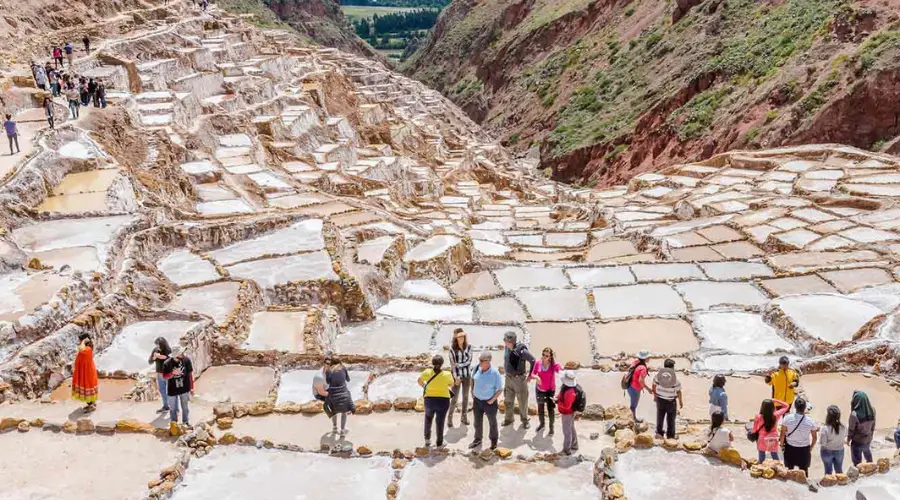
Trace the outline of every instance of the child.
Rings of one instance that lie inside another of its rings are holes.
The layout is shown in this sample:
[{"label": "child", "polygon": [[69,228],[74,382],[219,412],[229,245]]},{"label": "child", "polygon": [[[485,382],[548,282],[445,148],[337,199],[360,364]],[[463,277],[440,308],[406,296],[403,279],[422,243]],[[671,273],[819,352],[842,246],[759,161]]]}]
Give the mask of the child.
[{"label": "child", "polygon": [[708,442],[707,447],[712,450],[718,452],[723,449],[731,448],[734,438],[732,432],[723,426],[726,417],[722,411],[715,411],[711,416],[711,424],[708,436]]}]

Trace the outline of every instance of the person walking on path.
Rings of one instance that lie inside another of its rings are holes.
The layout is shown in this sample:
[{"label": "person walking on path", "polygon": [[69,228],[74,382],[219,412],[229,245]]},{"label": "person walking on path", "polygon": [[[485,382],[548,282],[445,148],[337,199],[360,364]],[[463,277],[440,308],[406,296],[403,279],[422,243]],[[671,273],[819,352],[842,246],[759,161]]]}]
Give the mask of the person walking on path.
[{"label": "person walking on path", "polygon": [[819,431],[820,453],[826,475],[837,474],[843,474],[843,462],[845,454],[844,448],[847,434],[847,427],[841,423],[841,414],[840,409],[837,405],[832,405],[827,408],[825,425],[822,426]]},{"label": "person walking on path", "polygon": [[64,45],[64,50],[70,69],[72,68],[73,64],[74,53],[74,49],[70,41],[66,41]]},{"label": "person walking on path", "polygon": [[[20,149],[18,141],[17,121],[14,121],[11,114],[6,114],[5,117],[6,118],[3,124],[9,143],[10,155],[20,152]],[[13,145],[15,145],[15,153],[13,151]]]},{"label": "person walking on path", "polygon": [[329,387],[326,380],[327,371],[332,364],[332,358],[330,354],[326,354],[325,358],[323,362],[323,367],[319,370],[315,372],[312,383],[312,392],[315,399],[323,402],[323,411],[328,418],[332,417],[333,413],[329,404],[328,395],[328,391]]},{"label": "person walking on path", "polygon": [[87,34],[82,39],[84,49],[87,55],[91,54],[90,53],[90,40]]},{"label": "person walking on path", "polygon": [[784,451],[784,464],[789,469],[799,468],[809,477],[809,469],[811,462],[811,450],[816,446],[818,431],[818,427],[812,419],[806,414],[807,402],[801,398],[797,398],[794,403],[794,412],[785,416],[780,427],[780,443]]},{"label": "person walking on path", "polygon": [[573,451],[577,451],[579,446],[575,425],[575,411],[583,411],[584,407],[584,395],[582,390],[577,384],[576,375],[573,370],[567,370],[563,372],[562,381],[563,386],[560,390],[557,400],[558,407],[561,417],[564,439],[562,453],[565,455],[571,455]]},{"label": "person walking on path", "polygon": [[167,390],[170,421],[170,428],[177,425],[179,411],[180,407],[183,425],[189,426],[189,399],[194,387],[193,370],[192,360],[185,354],[182,345],[175,345],[172,349],[172,353],[164,363],[164,371],[163,376],[167,381]]},{"label": "person walking on path", "polygon": [[894,442],[897,449],[900,449],[900,419],[898,419],[897,427],[896,428],[893,435]]},{"label": "person walking on path", "polygon": [[518,407],[522,428],[529,429],[528,414],[528,392],[527,375],[532,372],[535,363],[535,359],[525,344],[517,342],[516,332],[508,331],[504,335],[505,352],[504,357],[505,381],[505,417],[502,426],[512,425],[514,418],[514,406]]},{"label": "person walking on path", "polygon": [[876,424],[875,419],[875,411],[866,393],[861,391],[854,391],[852,396],[847,437],[851,450],[851,457],[854,467],[863,461],[863,456],[867,462],[873,462],[871,450],[871,443],[873,439]]},{"label": "person walking on path", "polygon": [[72,398],[87,404],[86,405],[83,412],[92,412],[96,409],[96,405],[98,398],[99,381],[97,371],[93,357],[93,343],[89,335],[85,334],[80,334],[79,339],[78,352],[75,359],[72,380]]},{"label": "person walking on path", "polygon": [[432,359],[432,368],[424,370],[419,376],[418,383],[423,389],[424,401],[424,431],[425,447],[431,447],[431,438],[432,424],[434,421],[436,428],[436,446],[441,449],[444,445],[443,439],[447,413],[450,407],[451,389],[454,385],[454,378],[450,371],[441,370],[445,359],[440,355],[435,355]]},{"label": "person walking on path", "polygon": [[56,69],[61,69],[63,65],[63,58],[62,53],[63,55],[62,49],[57,45],[52,48],[52,57],[54,60]]},{"label": "person walking on path", "polygon": [[163,375],[165,362],[173,352],[167,340],[163,337],[157,337],[154,342],[154,347],[148,360],[148,364],[154,364],[158,389],[162,400],[162,407],[156,412],[160,413],[169,411],[167,383]]},{"label": "person walking on path", "polygon": [[762,401],[759,413],[755,418],[751,428],[750,439],[755,440],[757,444],[758,458],[759,463],[765,462],[766,453],[769,453],[771,458],[775,460],[780,460],[779,455],[779,441],[780,437],[779,424],[781,417],[791,408],[785,402],[778,400],[766,399]]},{"label": "person walking on path", "polygon": [[102,80],[98,79],[97,82],[97,87],[94,94],[94,106],[96,107],[107,108],[106,89],[105,85]]},{"label": "person walking on path", "polygon": [[54,123],[53,106],[53,100],[49,97],[45,97],[44,100],[43,106],[48,123],[51,130],[55,129]]},{"label": "person walking on path", "polygon": [[556,375],[562,371],[561,365],[555,361],[555,352],[549,347],[545,347],[542,352],[542,356],[540,361],[535,363],[528,380],[529,382],[536,377],[539,379],[535,388],[536,400],[538,411],[539,425],[536,431],[540,432],[545,429],[545,406],[549,421],[549,426],[548,435],[554,435],[555,403],[554,395],[556,391]]},{"label": "person walking on path", "polygon": [[[346,436],[349,431],[346,426],[348,413],[353,413],[355,410],[355,404],[348,386],[350,379],[349,373],[339,357],[333,357],[331,365],[327,371],[326,376],[326,383],[328,386],[328,400],[327,404],[331,407],[332,415],[332,434],[337,434],[342,437]],[[337,422],[340,415],[340,430],[339,432]]]},{"label": "person walking on path", "polygon": [[665,359],[663,368],[658,371],[652,382],[652,391],[657,408],[657,417],[656,436],[661,439],[663,435],[663,424],[666,424],[665,437],[671,439],[676,439],[676,433],[675,425],[677,412],[676,403],[677,398],[679,408],[683,408],[683,397],[680,382],[675,371],[675,361],[671,359]]},{"label": "person walking on path", "polygon": [[87,106],[89,102],[90,96],[89,89],[89,85],[84,78],[80,78],[77,86],[79,90],[80,104],[82,106]]},{"label": "person walking on path", "polygon": [[71,114],[73,120],[77,119],[79,118],[80,94],[78,90],[74,85],[70,83],[65,93],[68,103],[69,110]]},{"label": "person walking on path", "polygon": [[450,404],[447,423],[449,428],[453,427],[453,418],[459,398],[462,398],[460,423],[464,426],[469,424],[467,415],[472,383],[472,347],[468,344],[466,332],[461,328],[455,328],[454,335],[450,351],[450,364],[457,388],[452,394]]},{"label": "person walking on path", "polygon": [[724,413],[720,411],[715,411],[711,416],[711,425],[709,430],[707,447],[713,451],[718,452],[724,449],[731,448],[734,440],[733,433],[728,428],[724,427],[725,417]]},{"label": "person walking on path", "polygon": [[47,74],[45,68],[39,64],[35,64],[34,69],[34,75],[35,81],[37,88],[43,90],[47,90]]},{"label": "person walking on path", "polygon": [[716,374],[713,379],[712,386],[709,391],[709,402],[710,406],[709,411],[711,416],[717,411],[722,413],[726,422],[728,419],[728,397],[724,388],[726,381],[725,375],[720,374]]},{"label": "person walking on path", "polygon": [[94,107],[98,107],[97,91],[98,83],[92,78],[90,78],[87,87],[87,91],[88,93],[87,98],[83,105],[88,106],[93,100]]},{"label": "person walking on path", "polygon": [[795,398],[795,389],[799,386],[800,380],[800,375],[796,370],[789,368],[790,362],[788,356],[782,356],[779,360],[779,369],[765,377],[765,382],[772,387],[772,398],[778,400],[784,401],[787,405],[792,405]]},{"label": "person walking on path", "polygon": [[58,71],[50,68],[48,63],[48,80],[50,84],[51,92],[54,97],[57,97],[61,95],[60,77]]},{"label": "person walking on path", "polygon": [[492,356],[490,352],[485,351],[479,355],[479,364],[473,374],[473,407],[474,429],[474,439],[468,448],[473,449],[481,446],[483,437],[483,420],[486,415],[489,425],[490,450],[496,449],[499,435],[497,423],[498,400],[503,390],[503,380],[498,370],[491,365]]},{"label": "person walking on path", "polygon": [[637,353],[637,358],[626,373],[622,381],[622,388],[627,391],[630,401],[630,409],[633,415],[634,420],[638,423],[643,422],[643,419],[638,418],[636,414],[636,410],[640,401],[641,391],[645,390],[652,394],[651,388],[646,385],[646,378],[648,374],[647,361],[649,358],[649,351],[643,350]]}]

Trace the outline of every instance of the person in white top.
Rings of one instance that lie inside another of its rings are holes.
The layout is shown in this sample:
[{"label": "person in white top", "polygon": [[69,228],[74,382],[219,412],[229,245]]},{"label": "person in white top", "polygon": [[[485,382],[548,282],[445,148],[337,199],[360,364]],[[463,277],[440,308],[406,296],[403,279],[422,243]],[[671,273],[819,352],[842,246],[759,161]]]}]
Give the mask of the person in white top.
[{"label": "person in white top", "polygon": [[811,450],[817,442],[818,428],[812,418],[805,414],[807,404],[804,399],[799,398],[794,401],[795,412],[783,417],[780,430],[780,441],[784,451],[784,465],[789,469],[797,468],[804,471],[808,478],[811,459]]},{"label": "person in white top", "polygon": [[819,433],[820,437],[820,453],[824,466],[826,475],[837,474],[843,473],[842,465],[845,453],[844,449],[847,433],[847,426],[841,423],[841,413],[839,407],[832,405],[827,408],[826,422],[820,429]]},{"label": "person in white top", "polygon": [[722,411],[714,411],[711,417],[711,425],[708,437],[709,440],[707,446],[711,450],[718,452],[723,449],[731,448],[734,438],[731,430],[724,427],[725,416]]}]

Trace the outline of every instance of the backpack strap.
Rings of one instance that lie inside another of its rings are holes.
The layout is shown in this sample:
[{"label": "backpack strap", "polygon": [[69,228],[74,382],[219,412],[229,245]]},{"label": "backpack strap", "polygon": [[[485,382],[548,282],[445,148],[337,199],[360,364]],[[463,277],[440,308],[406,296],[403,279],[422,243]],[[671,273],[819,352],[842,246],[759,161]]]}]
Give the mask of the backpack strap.
[{"label": "backpack strap", "polygon": [[786,435],[786,439],[791,436],[794,432],[796,432],[803,423],[805,418],[805,414],[800,416],[801,417],[800,421],[792,431]]},{"label": "backpack strap", "polygon": [[435,371],[433,375],[423,386],[423,395],[427,389],[427,386],[443,371]]}]

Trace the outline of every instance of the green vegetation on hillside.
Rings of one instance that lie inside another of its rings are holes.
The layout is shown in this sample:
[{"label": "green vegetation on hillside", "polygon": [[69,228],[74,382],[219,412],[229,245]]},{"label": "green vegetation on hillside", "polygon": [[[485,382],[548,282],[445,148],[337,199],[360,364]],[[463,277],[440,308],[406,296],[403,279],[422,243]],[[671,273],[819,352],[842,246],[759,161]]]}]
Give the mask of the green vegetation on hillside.
[{"label": "green vegetation on hillside", "polygon": [[395,59],[401,59],[407,47],[411,44],[417,44],[420,39],[424,38],[437,21],[440,9],[405,8],[397,7],[342,6],[344,13],[351,22],[357,35],[384,54]]},{"label": "green vegetation on hillside", "polygon": [[423,7],[440,9],[448,5],[452,0],[343,0],[339,3],[344,6],[360,6],[383,7],[400,7],[419,8]]},{"label": "green vegetation on hillside", "polygon": [[[218,6],[223,9],[236,14],[254,14],[252,22],[258,26],[265,28],[271,28],[292,29],[288,25],[279,19],[275,13],[271,10],[262,2],[258,0],[218,0]],[[311,41],[309,37],[302,37]]]}]

